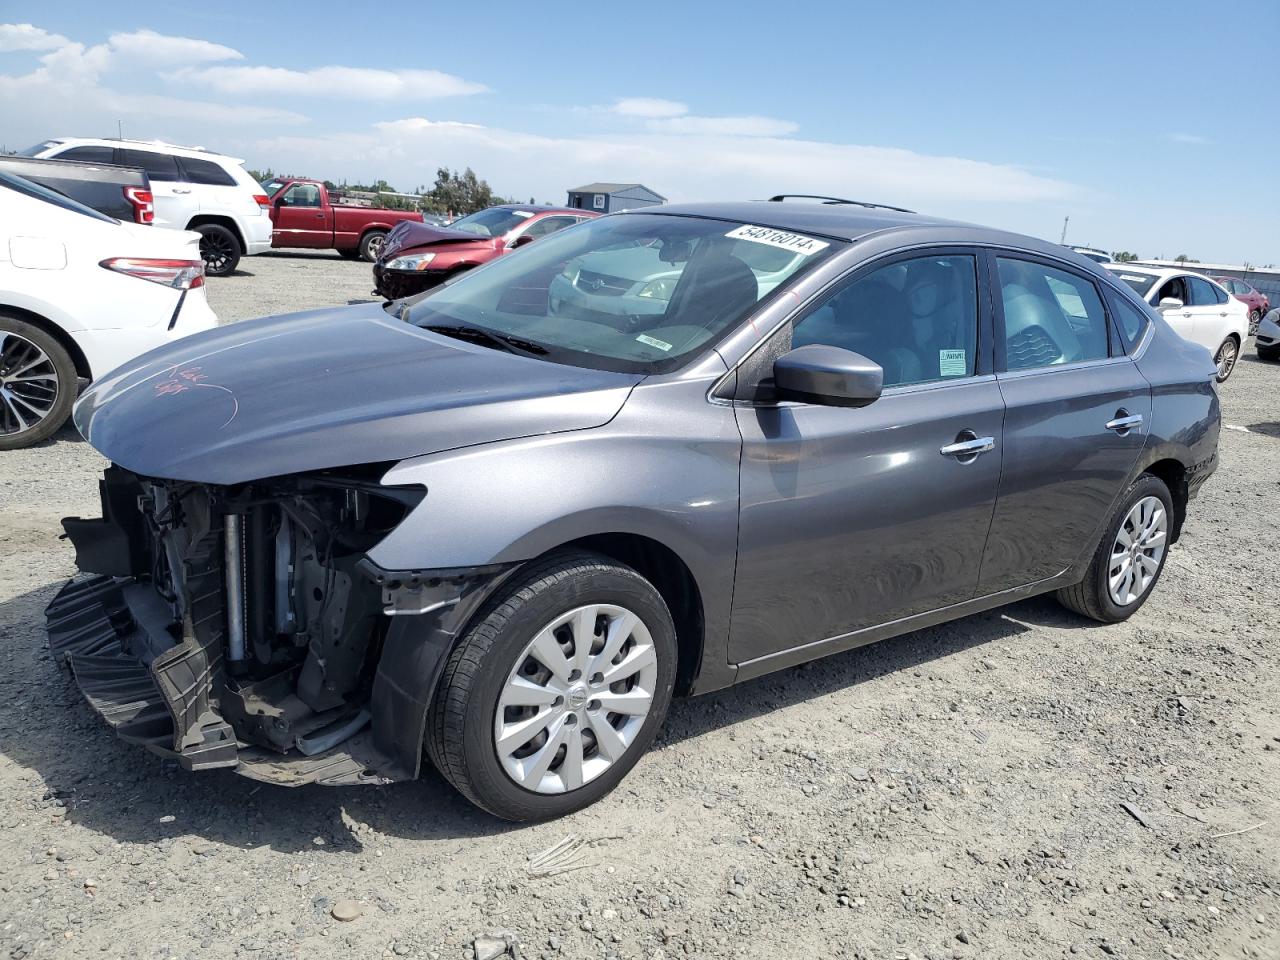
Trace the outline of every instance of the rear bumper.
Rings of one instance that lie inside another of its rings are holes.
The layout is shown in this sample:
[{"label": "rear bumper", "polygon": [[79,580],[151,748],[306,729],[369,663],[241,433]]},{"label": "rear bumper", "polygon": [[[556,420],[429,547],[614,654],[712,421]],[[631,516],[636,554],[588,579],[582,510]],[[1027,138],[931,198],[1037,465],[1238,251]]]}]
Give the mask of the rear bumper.
[{"label": "rear bumper", "polygon": [[172,316],[147,326],[68,331],[88,360],[93,379],[98,379],[117,367],[153,349],[163,346],[188,335],[215,328],[219,320],[209,305],[203,287],[185,293]]}]

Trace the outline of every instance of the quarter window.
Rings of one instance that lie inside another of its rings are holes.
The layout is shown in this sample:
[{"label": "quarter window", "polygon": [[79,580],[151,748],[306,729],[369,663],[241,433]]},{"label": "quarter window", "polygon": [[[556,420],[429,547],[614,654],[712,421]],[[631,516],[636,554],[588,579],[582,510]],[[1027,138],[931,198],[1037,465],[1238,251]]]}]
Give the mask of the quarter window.
[{"label": "quarter window", "polygon": [[225,169],[213,162],[196,158],[183,157],[180,162],[189,182],[207,185],[230,186],[237,186],[237,182]]},{"label": "quarter window", "polygon": [[1120,295],[1108,293],[1108,303],[1126,353],[1130,353],[1140,340],[1149,321],[1145,314]]},{"label": "quarter window", "polygon": [[973,255],[926,256],[894,263],[854,280],[794,324],[792,347],[822,343],[857,352],[883,367],[885,387],[971,376],[975,370],[977,331],[976,263]]},{"label": "quarter window", "polygon": [[1007,370],[1030,369],[1106,358],[1109,354],[1106,315],[1096,288],[1092,282],[1071,273],[1034,262],[1002,257],[997,260],[1003,307]]}]

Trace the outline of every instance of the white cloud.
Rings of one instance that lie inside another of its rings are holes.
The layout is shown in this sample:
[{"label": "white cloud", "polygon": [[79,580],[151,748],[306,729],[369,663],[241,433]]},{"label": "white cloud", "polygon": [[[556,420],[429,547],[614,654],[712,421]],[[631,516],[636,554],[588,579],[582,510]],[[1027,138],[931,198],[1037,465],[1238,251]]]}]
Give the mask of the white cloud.
[{"label": "white cloud", "polygon": [[1207,139],[1201,136],[1183,132],[1176,132],[1166,136],[1168,140],[1175,143],[1191,145],[1204,145],[1210,143]]},{"label": "white cloud", "polygon": [[243,54],[233,48],[201,39],[163,35],[149,29],[142,29],[131,33],[117,33],[110,36],[108,42],[113,51],[125,55],[132,62],[153,65],[178,64],[243,59]]},{"label": "white cloud", "polygon": [[684,103],[660,98],[638,97],[617,99],[608,111],[627,116],[645,118],[664,118],[677,117],[688,113],[689,107]]},{"label": "white cloud", "polygon": [[50,33],[29,23],[21,24],[0,24],[0,52],[27,51],[41,51],[55,49],[69,43],[67,38],[57,34]]},{"label": "white cloud", "polygon": [[428,99],[475,94],[487,91],[487,86],[438,71],[409,69],[397,70],[327,66],[304,71],[265,66],[218,66],[206,68],[181,70],[169,75],[171,79],[206,85],[223,94],[263,96],[293,95],[360,100]]},{"label": "white cloud", "polygon": [[652,120],[648,125],[653,131],[680,134],[698,134],[728,136],[771,137],[784,136],[795,132],[799,126],[793,122],[774,118],[755,116],[736,116],[716,117],[681,116],[662,119]]},{"label": "white cloud", "polygon": [[318,157],[324,157],[322,176],[355,178],[381,176],[398,185],[430,182],[436,166],[471,167],[501,194],[563,202],[568,185],[597,180],[643,183],[675,201],[758,198],[789,190],[854,196],[961,218],[991,221],[991,204],[1007,204],[1005,225],[1030,231],[1037,223],[1055,224],[1060,204],[1083,193],[1073,185],[1005,164],[922,154],[903,149],[757,136],[639,132],[619,135],[550,137],[479,125],[436,121],[418,117],[376,124],[372,131],[325,137],[274,137],[257,142],[248,152],[253,164],[313,171]]}]

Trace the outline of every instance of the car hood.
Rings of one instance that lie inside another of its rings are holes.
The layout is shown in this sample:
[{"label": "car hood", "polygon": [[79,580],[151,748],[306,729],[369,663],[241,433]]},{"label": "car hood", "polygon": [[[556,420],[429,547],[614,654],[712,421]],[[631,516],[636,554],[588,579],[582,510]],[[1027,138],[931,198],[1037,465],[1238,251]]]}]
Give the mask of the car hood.
[{"label": "car hood", "polygon": [[397,460],[482,443],[600,426],[612,419],[641,376],[585,369],[512,354],[428,332],[388,315],[379,305],[367,304],[236,323],[184,339],[141,356],[94,383],[75,407],[75,423],[84,437],[112,462],[144,476],[220,484],[231,484],[318,469]]},{"label": "car hood", "polygon": [[483,236],[470,231],[460,230],[413,221],[402,221],[392,228],[385,239],[380,258],[385,261],[390,257],[406,249],[443,244],[473,243],[486,247],[492,247],[498,238]]}]

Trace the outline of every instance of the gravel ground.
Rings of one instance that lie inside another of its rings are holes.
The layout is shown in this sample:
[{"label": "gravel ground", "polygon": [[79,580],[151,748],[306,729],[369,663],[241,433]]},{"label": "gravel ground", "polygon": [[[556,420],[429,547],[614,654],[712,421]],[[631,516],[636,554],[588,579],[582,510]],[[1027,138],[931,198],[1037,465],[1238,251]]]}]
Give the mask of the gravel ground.
[{"label": "gravel ground", "polygon": [[[1257,362],[1250,349],[1223,394],[1224,430],[1221,465],[1197,503],[1154,599],[1126,625],[1092,626],[1042,598],[900,638],[674,706],[659,743],[615,794],[583,813],[552,823],[518,829],[473,810],[432,773],[422,782],[385,788],[282,790],[220,772],[191,775],[116,740],[85,706],[44,648],[41,610],[74,567],[57,522],[65,514],[96,515],[96,476],[105,463],[69,430],[41,447],[0,457],[0,956],[147,958],[495,957],[616,958],[1280,957],[1280,647],[1272,585],[1280,535],[1273,518],[1280,472],[1280,366]],[[370,267],[325,255],[246,259],[241,275],[210,282],[210,299],[223,321],[368,297]]]}]

